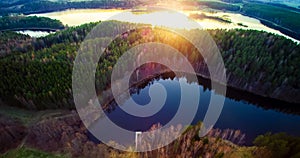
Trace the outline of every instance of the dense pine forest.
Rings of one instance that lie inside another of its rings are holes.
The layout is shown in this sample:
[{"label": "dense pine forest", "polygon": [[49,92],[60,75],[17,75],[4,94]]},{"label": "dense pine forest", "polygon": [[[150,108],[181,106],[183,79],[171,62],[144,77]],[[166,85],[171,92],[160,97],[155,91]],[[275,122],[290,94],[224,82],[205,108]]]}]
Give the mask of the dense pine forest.
[{"label": "dense pine forest", "polygon": [[56,30],[63,29],[64,27],[64,25],[58,20],[56,20],[44,17],[31,16],[27,17],[23,16],[6,16],[0,18],[0,31],[15,30],[24,30],[28,29],[45,30]]},{"label": "dense pine forest", "polygon": [[[9,41],[10,45],[5,42],[0,43],[1,52],[11,52],[1,57],[0,62],[0,70],[2,74],[0,77],[0,82],[1,88],[0,92],[2,101],[11,102],[17,105],[30,109],[74,108],[72,97],[71,85],[72,81],[71,77],[74,59],[81,43],[87,34],[98,23],[92,23],[76,27],[72,27],[66,30],[41,38],[31,38],[27,36],[6,32],[0,34],[1,41]],[[299,102],[299,90],[300,70],[298,69],[300,61],[300,46],[290,40],[283,37],[272,34],[259,31],[249,30],[207,30],[216,42],[222,54],[227,70],[228,85],[235,87],[261,95],[291,102]],[[111,70],[116,61],[122,54],[126,50],[136,45],[151,40],[141,35],[142,30],[137,30],[130,33],[128,37],[120,43],[120,40],[116,40],[112,43],[107,51],[106,60],[99,59],[99,69],[96,74],[98,76],[96,84],[101,90],[109,85]],[[170,36],[170,33],[164,32],[157,28],[153,28],[152,32],[155,37],[153,41],[169,44],[179,50],[183,51],[195,68],[199,64],[203,63],[195,50],[187,41],[176,36]],[[111,23],[120,23],[113,20]],[[190,35],[193,35],[191,30]]]}]

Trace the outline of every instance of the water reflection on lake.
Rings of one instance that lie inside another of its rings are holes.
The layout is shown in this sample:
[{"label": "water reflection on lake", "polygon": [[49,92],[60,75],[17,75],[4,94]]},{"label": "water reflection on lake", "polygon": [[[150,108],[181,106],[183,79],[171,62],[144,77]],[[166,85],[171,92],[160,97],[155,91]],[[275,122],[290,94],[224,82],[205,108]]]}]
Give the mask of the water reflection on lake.
[{"label": "water reflection on lake", "polygon": [[46,36],[52,33],[53,33],[55,32],[43,31],[37,31],[27,30],[23,30],[21,31],[16,31],[17,33],[26,34],[24,35],[29,35],[29,36],[37,38]]},{"label": "water reflection on lake", "polygon": [[[111,120],[118,125],[123,128],[134,131],[147,131],[154,124],[159,123],[163,125],[168,123],[177,112],[180,101],[181,92],[180,87],[180,83],[184,86],[197,86],[200,90],[200,98],[198,111],[192,124],[196,124],[198,121],[202,121],[206,113],[210,101],[211,95],[219,95],[203,86],[196,83],[189,83],[185,77],[175,78],[174,79],[166,78],[162,78],[155,80],[143,88],[139,89],[139,91],[133,94],[132,97],[138,104],[143,105],[148,104],[151,100],[148,93],[151,86],[155,84],[160,84],[164,86],[167,92],[167,99],[161,110],[153,116],[142,118],[133,116],[125,112],[118,106],[114,107],[112,111],[106,113]],[[218,121],[215,126],[215,128],[240,130],[246,134],[246,144],[250,145],[256,136],[268,132],[276,133],[279,132],[285,132],[292,135],[300,136],[300,116],[288,114],[273,110],[267,110],[259,107],[244,100],[238,101],[234,99],[226,97],[223,109]],[[96,121],[95,127],[100,129],[102,124]],[[160,89],[151,88],[156,93],[160,93]],[[126,106],[126,101],[125,103],[120,106]],[[183,93],[189,93],[188,91]]]}]

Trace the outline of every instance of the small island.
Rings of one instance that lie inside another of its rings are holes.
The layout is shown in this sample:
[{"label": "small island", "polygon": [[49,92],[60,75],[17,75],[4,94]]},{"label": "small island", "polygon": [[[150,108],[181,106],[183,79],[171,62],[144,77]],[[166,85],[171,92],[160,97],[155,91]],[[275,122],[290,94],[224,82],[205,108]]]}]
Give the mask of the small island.
[{"label": "small island", "polygon": [[210,16],[207,15],[203,13],[199,14],[193,14],[189,15],[190,18],[197,19],[201,19],[199,20],[205,19],[209,19],[218,21],[224,23],[232,23],[231,20],[224,17]]}]

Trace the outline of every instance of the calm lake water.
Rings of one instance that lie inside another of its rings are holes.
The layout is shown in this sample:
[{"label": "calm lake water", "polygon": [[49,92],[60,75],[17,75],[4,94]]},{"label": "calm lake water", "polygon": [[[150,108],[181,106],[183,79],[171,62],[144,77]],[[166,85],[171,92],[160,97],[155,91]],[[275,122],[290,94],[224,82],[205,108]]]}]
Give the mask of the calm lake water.
[{"label": "calm lake water", "polygon": [[[31,16],[41,16],[59,20],[64,24],[70,26],[76,26],[87,23],[92,22],[101,21],[109,19],[135,23],[140,23],[151,24],[157,26],[162,26],[191,29],[192,28],[199,27],[199,25],[195,26],[182,25],[183,21],[184,22],[190,21],[186,17],[180,16],[175,13],[165,11],[145,12],[131,12],[130,10],[110,9],[73,9],[64,11],[45,13],[28,15]],[[283,34],[279,31],[268,27],[260,23],[260,21],[256,19],[239,14],[224,12],[217,12],[213,13],[201,11],[181,11],[181,13],[187,16],[191,14],[198,14],[205,13],[206,15],[220,17],[230,19],[232,23],[226,23],[215,20],[210,19],[196,20],[201,27],[205,29],[233,29],[235,28],[260,30],[280,35],[290,39],[298,43],[299,41]],[[239,26],[238,23],[248,26],[247,27]]]},{"label": "calm lake water", "polygon": [[[167,98],[163,107],[159,112],[152,116],[143,118],[133,116],[125,112],[118,106],[112,111],[106,114],[114,123],[123,128],[133,131],[147,131],[154,124],[159,123],[163,125],[169,122],[173,117],[177,111],[180,101],[181,92],[180,87],[180,83],[184,86],[197,86],[200,90],[200,98],[198,110],[192,124],[196,124],[197,122],[202,121],[206,113],[210,100],[211,95],[219,95],[214,92],[196,83],[188,83],[185,77],[169,79],[160,79],[156,80],[140,90],[139,93],[135,93],[131,96],[135,102],[141,106],[150,103],[149,90],[151,86],[155,93],[161,93],[161,89],[152,87],[154,84],[160,84],[165,87],[167,94]],[[293,115],[280,112],[273,110],[267,110],[254,105],[243,100],[239,101],[226,97],[224,106],[221,114],[214,128],[225,129],[231,129],[240,130],[246,134],[246,144],[250,145],[254,139],[256,137],[261,134],[265,134],[267,132],[277,133],[278,132],[285,132],[292,135],[300,136],[300,115]],[[95,127],[101,129],[101,123],[96,122]],[[124,104],[119,106],[126,106],[126,100]],[[189,93],[188,91],[183,93]]]},{"label": "calm lake water", "polygon": [[16,31],[17,33],[26,34],[24,35],[29,35],[29,36],[37,38],[46,36],[52,33],[53,33],[55,32],[43,31],[36,31],[28,30],[24,30],[22,31]]}]

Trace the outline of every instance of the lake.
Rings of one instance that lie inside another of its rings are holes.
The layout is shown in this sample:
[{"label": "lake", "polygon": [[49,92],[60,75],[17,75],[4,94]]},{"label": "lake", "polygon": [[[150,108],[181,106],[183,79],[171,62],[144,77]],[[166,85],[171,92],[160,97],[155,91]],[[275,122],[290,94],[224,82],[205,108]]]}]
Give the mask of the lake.
[{"label": "lake", "polygon": [[[179,22],[185,22],[190,20],[185,17],[179,16],[175,13],[164,11],[156,11],[150,12],[136,11],[116,9],[71,9],[69,10],[46,13],[36,14],[32,14],[28,16],[41,16],[59,20],[65,25],[72,26],[76,26],[87,23],[92,22],[103,21],[108,19],[112,20],[116,20],[135,23],[140,23],[151,24],[157,26],[163,26],[189,29],[197,27],[198,28],[200,26],[191,26],[183,25]],[[209,16],[219,17],[229,19],[231,20],[231,23],[227,23],[221,22],[217,20],[209,19],[196,20],[201,27],[205,29],[236,29],[234,28],[247,29],[260,30],[280,35],[299,43],[299,41],[293,38],[283,34],[279,31],[268,27],[260,23],[260,21],[256,19],[239,14],[219,11],[214,13],[202,11],[196,10],[198,11],[181,11],[179,12],[187,16],[191,14],[199,14],[204,13]],[[241,23],[246,26],[237,25]],[[117,15],[121,13],[123,15]],[[158,19],[162,18],[162,20]]]},{"label": "lake", "polygon": [[[214,128],[227,129],[226,128],[240,130],[246,134],[246,144],[250,145],[256,136],[269,132],[275,133],[278,132],[285,132],[292,135],[300,136],[300,116],[285,113],[272,109],[264,109],[260,103],[251,102],[244,100],[237,99],[233,96],[226,98],[223,110]],[[132,98],[138,103],[143,104],[147,104],[150,100],[148,93],[149,89],[155,84],[160,84],[165,87],[168,95],[165,103],[163,107],[158,113],[153,116],[144,118],[138,118],[127,114],[118,106],[107,115],[111,120],[121,127],[134,131],[147,131],[154,124],[159,123],[163,125],[167,123],[177,111],[181,94],[179,85],[179,81],[183,82],[185,86],[195,86],[201,91],[198,111],[192,123],[195,124],[203,119],[205,115],[211,95],[217,95],[212,91],[199,84],[192,83],[188,83],[186,78],[182,77],[173,79],[160,79],[139,90],[139,93],[132,94]],[[163,11],[149,12],[130,12],[129,10],[107,9],[74,9],[70,10],[49,13],[35,14],[31,15],[42,16],[60,20],[64,24],[70,26],[77,26],[85,23],[92,22],[101,21],[109,19],[137,23],[142,23],[151,24],[157,26],[162,26],[191,29],[197,27],[193,25],[181,25],[182,21],[189,23],[189,19],[172,13]],[[195,20],[205,29],[236,29],[234,28],[260,30],[280,35],[290,39],[299,43],[299,41],[287,36],[276,30],[261,24],[259,20],[238,14],[223,12],[219,12],[213,13],[205,12],[206,15],[226,18],[231,20],[231,23],[226,23],[211,19]],[[180,13],[187,15],[204,13],[201,11],[184,11]],[[101,123],[95,122],[95,128],[101,129]],[[160,20],[156,17],[163,17],[171,19],[169,20]],[[120,13],[124,13],[120,16],[112,17]],[[237,24],[240,23],[248,27],[245,27]],[[126,106],[126,101],[125,104],[119,106]],[[157,89],[157,93],[161,93]],[[285,106],[283,103],[281,106]]]},{"label": "lake", "polygon": [[[162,78],[156,79],[144,84],[148,86],[140,88],[138,92],[132,94],[131,96],[136,103],[142,106],[150,102],[149,91],[151,87],[154,93],[161,94],[161,89],[154,85],[160,84],[160,85],[164,86],[167,93],[167,97],[162,109],[153,116],[141,118],[129,114],[123,111],[119,106],[127,106],[126,100],[123,105],[114,106],[112,111],[106,113],[107,117],[119,126],[131,131],[147,131],[154,124],[159,123],[163,125],[167,124],[177,112],[180,101],[181,92],[180,85],[185,86],[191,86],[199,88],[200,92],[200,97],[198,110],[192,124],[196,124],[197,122],[202,121],[205,115],[212,95],[218,95],[213,91],[197,83],[191,83],[184,77],[179,77],[172,78],[164,77]],[[247,145],[251,145],[254,139],[259,135],[269,132],[276,133],[281,132],[285,132],[292,135],[300,136],[300,115],[294,115],[281,112],[271,109],[265,109],[260,107],[259,103],[253,104],[247,101],[229,97],[226,97],[222,112],[214,128],[240,130],[246,134],[245,143]],[[102,125],[100,119],[94,123],[94,129],[101,129]],[[190,95],[187,90],[186,95]],[[282,106],[286,106],[283,103]],[[188,105],[185,105],[188,109]]]},{"label": "lake", "polygon": [[53,31],[49,32],[50,31],[37,31],[27,30],[23,30],[21,31],[15,31],[15,32],[31,36],[32,37],[33,37],[37,38],[46,36],[52,33],[55,33]]}]

